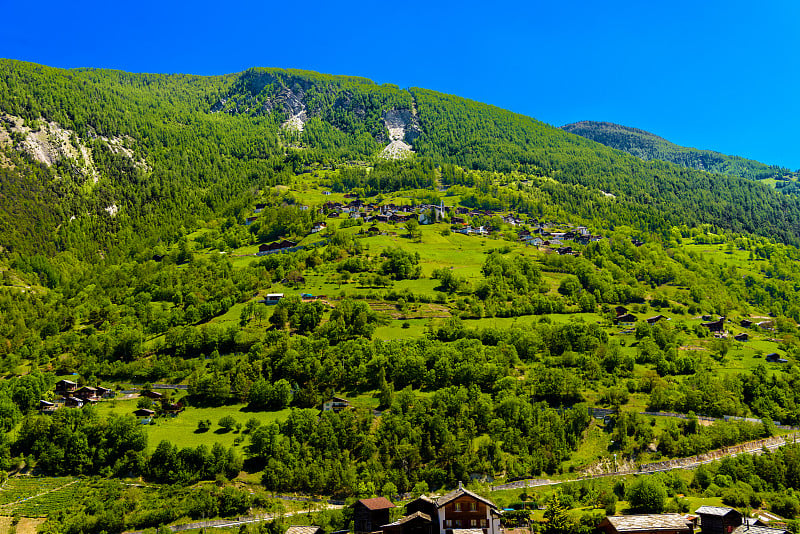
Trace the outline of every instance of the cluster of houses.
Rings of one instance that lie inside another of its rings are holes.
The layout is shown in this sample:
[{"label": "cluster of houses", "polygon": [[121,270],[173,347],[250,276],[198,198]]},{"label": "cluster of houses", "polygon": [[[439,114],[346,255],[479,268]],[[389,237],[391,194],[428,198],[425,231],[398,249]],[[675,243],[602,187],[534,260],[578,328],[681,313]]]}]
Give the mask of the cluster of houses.
[{"label": "cluster of houses", "polygon": [[[630,312],[627,307],[619,305],[614,308],[615,314],[614,320],[615,324],[626,324],[630,325],[635,323],[639,318]],[[670,318],[660,314],[646,318],[645,321],[649,324],[655,324],[662,320],[670,321]]]},{"label": "cluster of houses", "polygon": [[353,506],[354,534],[370,534],[380,532],[387,534],[501,534],[500,519],[503,512],[492,502],[464,488],[460,483],[457,489],[443,496],[434,499],[422,495],[405,505],[404,515],[396,521],[391,521],[391,510],[395,505],[385,497],[380,497],[358,500]]},{"label": "cluster of houses", "polygon": [[99,386],[98,387],[84,386],[79,388],[77,383],[69,380],[60,380],[55,384],[54,392],[57,398],[53,401],[40,400],[39,404],[40,410],[45,413],[52,412],[61,406],[77,408],[81,408],[86,405],[95,403],[104,398],[112,398],[116,394],[113,390]]},{"label": "cluster of houses", "polygon": [[[457,489],[438,498],[421,496],[407,503],[401,518],[391,521],[392,511],[396,506],[384,497],[361,499],[353,504],[353,533],[359,534],[502,534],[501,518],[504,512],[491,501],[466,489],[460,483]],[[747,518],[734,508],[719,506],[701,506],[692,514],[652,514],[609,516],[602,520],[596,530],[605,534],[725,534],[789,534],[788,530],[769,522],[767,517]]]},{"label": "cluster of houses", "polygon": [[692,514],[656,514],[617,516],[606,517],[598,526],[598,530],[606,534],[694,534],[697,528],[701,534],[790,534],[788,529],[771,526],[761,518],[747,518],[734,508],[715,506],[701,506]]}]

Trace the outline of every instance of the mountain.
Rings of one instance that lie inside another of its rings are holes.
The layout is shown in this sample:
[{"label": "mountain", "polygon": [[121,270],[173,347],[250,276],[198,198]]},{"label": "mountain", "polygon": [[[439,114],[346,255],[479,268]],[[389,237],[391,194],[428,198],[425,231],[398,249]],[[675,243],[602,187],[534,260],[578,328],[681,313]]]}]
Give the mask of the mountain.
[{"label": "mountain", "polygon": [[[559,477],[575,508],[617,510],[616,499],[632,494],[616,476],[578,481],[588,475],[675,467],[714,449],[753,450],[775,442],[776,424],[800,425],[800,269],[800,201],[754,180],[710,173],[656,160],[649,162],[521,115],[453,95],[307,71],[261,68],[220,76],[141,74],[91,69],[64,70],[0,59],[0,445],[5,514],[48,518],[39,531],[77,533],[147,531],[202,518],[281,513],[277,496],[292,492],[339,499],[444,492],[464,481],[505,508],[543,499],[535,487],[493,492],[482,480]],[[747,454],[724,467],[703,466],[690,486],[685,476],[658,475],[671,493],[718,498],[740,506],[779,503],[793,515],[786,489],[800,490],[800,481],[780,473],[800,473],[800,455],[793,444],[747,465]],[[329,532],[350,528],[353,514],[330,508],[311,518]],[[563,532],[590,532],[595,510]]]},{"label": "mountain", "polygon": [[661,160],[694,169],[720,174],[736,176],[758,180],[767,179],[788,180],[793,174],[787,169],[736,156],[731,156],[708,150],[701,150],[680,146],[654,134],[638,129],[607,122],[582,121],[561,126],[564,131],[584,137],[615,149],[623,151],[645,160]]},{"label": "mountain", "polygon": [[[758,184],[733,177],[723,180],[656,161],[645,162],[538,121],[488,105],[419,88],[402,89],[390,84],[378,85],[364,78],[326,75],[307,71],[257,68],[224,76],[138,74],[92,69],[64,70],[4,59],[0,63],[0,111],[4,116],[6,160],[15,160],[0,186],[10,192],[0,197],[0,227],[14,230],[4,234],[1,247],[29,252],[77,249],[89,255],[121,246],[143,250],[162,240],[173,240],[215,214],[237,215],[242,192],[288,182],[297,170],[316,165],[330,166],[347,162],[380,160],[383,153],[475,170],[515,173],[547,179],[537,187],[543,201],[567,207],[587,219],[602,219],[606,225],[630,224],[653,231],[665,231],[669,226],[711,223],[726,229],[772,236],[791,243],[800,242],[800,202]],[[60,132],[61,148],[45,150],[31,141],[43,130]],[[35,209],[36,216],[20,218],[18,197]],[[588,198],[607,195],[616,203],[598,203]]]}]

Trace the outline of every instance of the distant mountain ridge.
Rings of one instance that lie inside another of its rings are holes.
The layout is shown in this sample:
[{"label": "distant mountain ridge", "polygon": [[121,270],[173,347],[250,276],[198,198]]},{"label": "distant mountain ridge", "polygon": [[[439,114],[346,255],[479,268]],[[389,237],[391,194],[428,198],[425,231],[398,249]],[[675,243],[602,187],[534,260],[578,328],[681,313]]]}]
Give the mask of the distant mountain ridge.
[{"label": "distant mountain ridge", "polygon": [[736,156],[728,155],[709,150],[702,150],[678,145],[647,131],[608,122],[581,121],[563,126],[562,130],[569,132],[631,154],[644,160],[660,160],[699,170],[759,180],[770,178],[781,180],[785,177],[791,176],[791,172],[787,169]]}]

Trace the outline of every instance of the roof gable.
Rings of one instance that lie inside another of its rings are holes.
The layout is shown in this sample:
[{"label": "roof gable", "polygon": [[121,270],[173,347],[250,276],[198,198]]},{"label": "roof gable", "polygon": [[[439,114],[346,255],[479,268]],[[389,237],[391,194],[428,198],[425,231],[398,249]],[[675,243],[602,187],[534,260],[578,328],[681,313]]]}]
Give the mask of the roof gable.
[{"label": "roof gable", "polygon": [[452,501],[463,496],[468,496],[487,505],[492,509],[499,510],[493,502],[462,487],[461,487],[441,497],[436,500],[436,505],[439,509]]},{"label": "roof gable", "polygon": [[370,510],[379,510],[391,508],[396,507],[393,503],[384,497],[376,497],[374,498],[365,499],[361,499],[355,503],[360,504]]}]

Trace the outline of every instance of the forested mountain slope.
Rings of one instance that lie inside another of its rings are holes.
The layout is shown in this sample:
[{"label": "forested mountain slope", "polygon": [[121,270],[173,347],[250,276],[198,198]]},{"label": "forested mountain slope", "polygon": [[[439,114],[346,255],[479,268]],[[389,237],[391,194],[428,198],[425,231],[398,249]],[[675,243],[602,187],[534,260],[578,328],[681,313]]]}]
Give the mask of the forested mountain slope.
[{"label": "forested mountain slope", "polygon": [[[448,489],[460,480],[568,476],[605,469],[615,459],[630,464],[687,456],[783,432],[775,423],[800,425],[800,249],[799,201],[751,180],[708,173],[658,161],[647,162],[523,116],[453,96],[304,71],[259,68],[224,76],[133,74],[93,69],[64,70],[0,60],[0,453],[0,471],[11,472],[13,489],[31,464],[75,495],[55,502],[42,532],[123,532],[207,517],[266,513],[275,493],[294,492],[348,498]],[[383,152],[389,141],[406,143],[413,151],[395,161]],[[327,521],[331,531],[349,527],[347,514]],[[128,394],[94,399],[96,385]],[[62,398],[72,384],[93,401]],[[332,398],[346,409],[320,412]],[[723,419],[729,416],[759,418],[760,422]],[[679,418],[642,412],[677,412]],[[773,485],[757,490],[771,498]]]},{"label": "forested mountain slope", "polygon": [[[39,249],[33,234],[48,235],[49,251],[80,248],[88,255],[117,241],[139,250],[162,239],[173,239],[214,214],[236,215],[241,192],[285,182],[301,166],[373,159],[389,141],[384,118],[389,110],[403,110],[410,118],[405,137],[418,155],[435,163],[450,163],[473,169],[529,173],[615,195],[622,211],[652,212],[645,224],[651,231],[668,224],[712,223],[731,230],[752,232],[796,243],[800,234],[800,203],[745,179],[719,177],[658,162],[643,162],[535,120],[483,104],[422,89],[403,90],[391,85],[377,85],[365,79],[277,69],[251,69],[243,73],[213,77],[142,74],[90,69],[62,70],[8,60],[0,61],[0,113],[22,118],[35,127],[37,120],[52,121],[90,149],[99,179],[95,185],[66,158],[45,170],[35,161],[16,164],[13,179],[6,172],[3,187],[14,189],[10,182],[28,181],[52,192],[60,202],[38,201],[37,217],[24,219],[21,230],[4,235],[5,248]],[[12,195],[0,198],[1,225],[10,226]],[[125,140],[126,154],[114,149],[113,140]],[[18,137],[4,144],[6,152],[21,144]],[[291,118],[301,129],[283,128]],[[124,232],[133,228],[137,239]]]},{"label": "forested mountain slope", "polygon": [[562,126],[563,130],[628,153],[645,160],[660,160],[699,170],[759,180],[769,178],[780,179],[792,173],[787,169],[736,156],[732,156],[713,151],[680,146],[654,134],[638,129],[607,122],[582,121]]}]

